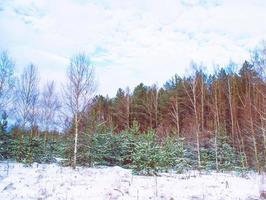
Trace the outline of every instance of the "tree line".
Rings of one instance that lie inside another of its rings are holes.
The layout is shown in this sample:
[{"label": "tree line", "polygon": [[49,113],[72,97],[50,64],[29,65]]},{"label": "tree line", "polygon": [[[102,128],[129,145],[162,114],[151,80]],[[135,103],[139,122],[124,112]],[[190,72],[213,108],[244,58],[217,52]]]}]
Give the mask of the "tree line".
[{"label": "tree line", "polygon": [[202,64],[191,63],[190,75],[182,77],[176,74],[161,87],[154,85],[148,86],[142,83],[136,86],[131,92],[129,88],[117,90],[116,96],[112,98],[100,95],[94,95],[96,87],[94,76],[94,70],[87,55],[83,53],[72,56],[67,72],[67,82],[60,91],[56,87],[54,82],[48,82],[40,91],[38,68],[32,64],[27,66],[19,77],[14,76],[15,64],[6,51],[2,52],[0,58],[0,102],[2,117],[0,139],[0,154],[6,158],[11,158],[29,163],[36,161],[44,162],[51,161],[56,157],[66,158],[66,164],[72,165],[75,169],[77,164],[88,165],[102,164],[128,166],[139,171],[144,170],[148,171],[165,169],[208,168],[217,170],[238,168],[245,169],[251,168],[262,171],[265,167],[266,161],[266,80],[265,72],[266,63],[266,46],[261,47],[253,51],[250,59],[239,65],[232,62],[223,67],[219,66],[213,74],[207,74]]}]

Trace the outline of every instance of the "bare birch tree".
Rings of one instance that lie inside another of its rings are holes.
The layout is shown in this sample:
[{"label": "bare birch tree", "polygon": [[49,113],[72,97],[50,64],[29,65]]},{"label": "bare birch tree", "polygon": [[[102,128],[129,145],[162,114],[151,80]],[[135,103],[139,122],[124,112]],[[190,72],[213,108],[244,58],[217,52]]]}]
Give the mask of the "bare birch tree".
[{"label": "bare birch tree", "polygon": [[78,139],[79,131],[80,113],[84,111],[89,105],[96,87],[95,82],[94,74],[94,70],[87,55],[83,53],[81,53],[72,57],[70,63],[67,73],[68,82],[64,90],[66,99],[66,104],[70,110],[74,119],[74,130],[75,134],[74,145],[74,149],[73,168],[76,168],[77,157],[77,153]]},{"label": "bare birch tree", "polygon": [[214,113],[215,123],[214,121],[215,127],[215,139],[214,137],[215,141],[214,140],[215,144],[215,157],[216,169],[218,172],[219,168],[218,153],[218,145],[217,143],[220,125],[219,112],[218,96],[219,90],[219,83],[217,80],[214,84]]},{"label": "bare birch tree", "polygon": [[201,168],[201,163],[200,146],[200,123],[198,114],[199,110],[198,105],[198,94],[197,89],[198,83],[199,81],[197,76],[195,76],[192,83],[189,83],[188,86],[183,82],[183,84],[185,92],[187,95],[191,104],[191,107],[193,111],[194,116],[195,128],[196,135],[197,151],[198,167]]},{"label": "bare birch tree", "polygon": [[177,136],[180,137],[180,102],[179,102],[180,100],[178,96],[178,93],[176,92],[175,96],[171,102],[170,107],[171,105],[169,114],[170,116],[172,121],[174,122]]}]

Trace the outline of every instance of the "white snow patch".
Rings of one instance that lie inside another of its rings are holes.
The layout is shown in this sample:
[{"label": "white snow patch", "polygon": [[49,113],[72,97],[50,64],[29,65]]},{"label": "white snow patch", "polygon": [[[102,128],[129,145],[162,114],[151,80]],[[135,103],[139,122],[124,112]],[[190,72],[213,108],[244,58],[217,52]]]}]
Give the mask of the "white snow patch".
[{"label": "white snow patch", "polygon": [[80,200],[84,199],[103,200],[107,199],[120,200],[129,200],[134,199],[138,200],[155,199],[169,200],[202,199],[214,200],[221,199],[225,200],[230,199],[239,199],[243,200],[252,199],[259,199],[260,192],[266,189],[262,182],[266,183],[265,176],[261,176],[255,173],[249,174],[245,177],[236,176],[232,173],[217,173],[201,174],[195,171],[188,172],[184,174],[165,173],[158,177],[152,177],[132,175],[132,171],[117,167],[87,168],[79,167],[75,170],[69,167],[62,167],[55,164],[45,165],[41,165],[35,164],[31,167],[25,167],[21,164],[13,163],[9,169],[8,176],[0,181],[0,198],[5,200],[14,199],[24,200],[39,199],[60,200],[67,199]]}]

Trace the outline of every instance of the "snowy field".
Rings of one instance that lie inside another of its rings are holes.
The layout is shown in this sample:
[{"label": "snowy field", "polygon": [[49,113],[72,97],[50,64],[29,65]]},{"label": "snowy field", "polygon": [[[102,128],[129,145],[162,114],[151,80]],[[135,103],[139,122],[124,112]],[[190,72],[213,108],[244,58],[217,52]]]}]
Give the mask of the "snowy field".
[{"label": "snowy field", "polygon": [[235,176],[237,175],[219,173],[199,174],[199,172],[193,171],[183,174],[162,174],[158,177],[134,176],[130,170],[126,170],[119,167],[91,168],[77,168],[75,171],[68,167],[61,167],[55,164],[47,165],[39,165],[35,164],[31,167],[25,167],[21,164],[14,163],[9,166],[8,175],[6,170],[2,170],[7,166],[4,164],[0,164],[0,200],[29,200],[33,199],[66,200],[81,200],[85,199],[92,200],[125,200],[129,199],[140,200],[159,199],[172,200],[195,199],[193,200],[206,199],[220,200],[232,199],[251,200],[260,199],[260,191],[266,189],[265,185],[261,184],[263,177],[256,174],[250,174],[245,177]]}]

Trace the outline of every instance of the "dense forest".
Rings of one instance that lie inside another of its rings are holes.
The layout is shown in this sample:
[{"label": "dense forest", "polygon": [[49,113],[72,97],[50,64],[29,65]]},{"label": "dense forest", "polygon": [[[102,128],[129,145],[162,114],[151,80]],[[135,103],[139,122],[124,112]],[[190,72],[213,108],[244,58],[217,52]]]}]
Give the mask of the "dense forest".
[{"label": "dense forest", "polygon": [[148,86],[141,83],[135,87],[131,92],[129,88],[118,89],[115,97],[95,95],[95,88],[94,70],[87,55],[82,53],[72,57],[67,71],[67,83],[61,88],[56,88],[55,82],[49,82],[40,89],[38,69],[34,64],[29,64],[24,70],[20,76],[15,76],[15,63],[5,50],[0,56],[0,107],[1,111],[0,132],[0,158],[14,160],[28,164],[35,162],[45,163],[54,162],[60,157],[62,164],[71,166],[82,165],[88,166],[103,165],[117,165],[134,169],[138,172],[153,173],[160,171],[176,170],[181,172],[188,169],[239,170],[253,169],[258,171],[265,170],[266,160],[266,78],[265,74],[266,62],[266,45],[251,52],[251,58],[246,60],[242,65],[231,62],[226,66],[217,66],[214,74],[209,74],[205,69],[204,65],[192,62],[189,76],[179,77],[178,72],[161,87],[154,85]]}]

